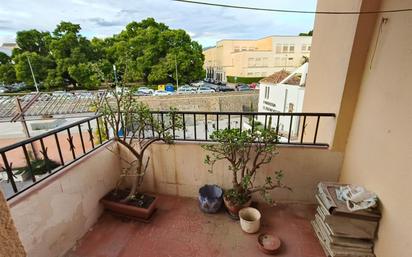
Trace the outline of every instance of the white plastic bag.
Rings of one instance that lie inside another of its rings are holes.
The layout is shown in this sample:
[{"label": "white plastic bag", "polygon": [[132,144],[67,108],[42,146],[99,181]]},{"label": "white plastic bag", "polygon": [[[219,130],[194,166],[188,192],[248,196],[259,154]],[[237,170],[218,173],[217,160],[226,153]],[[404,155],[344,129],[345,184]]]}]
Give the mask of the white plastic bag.
[{"label": "white plastic bag", "polygon": [[367,190],[363,187],[362,186],[348,185],[349,186],[340,187],[340,189],[338,193],[338,198],[343,200],[346,201],[347,208],[351,211],[363,210],[368,208],[375,207],[377,204],[378,199],[376,194]]}]

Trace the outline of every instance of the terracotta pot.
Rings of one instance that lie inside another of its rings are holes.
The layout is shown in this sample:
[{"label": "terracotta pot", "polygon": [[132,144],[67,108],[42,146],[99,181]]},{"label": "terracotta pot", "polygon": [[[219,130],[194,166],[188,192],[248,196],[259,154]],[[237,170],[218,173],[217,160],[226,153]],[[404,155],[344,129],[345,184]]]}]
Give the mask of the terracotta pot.
[{"label": "terracotta pot", "polygon": [[113,192],[110,192],[110,193],[100,200],[100,202],[104,205],[105,209],[106,209],[118,214],[128,216],[134,218],[145,220],[148,220],[156,209],[157,201],[157,197],[153,196],[149,196],[154,198],[150,205],[145,208],[125,203],[110,199],[109,195]]},{"label": "terracotta pot", "polygon": [[252,202],[251,197],[245,204],[241,205],[235,204],[233,203],[224,196],[223,198],[225,206],[229,213],[230,214],[235,217],[238,217],[238,214],[241,209],[245,208],[250,206]]},{"label": "terracotta pot", "polygon": [[260,212],[256,209],[251,207],[246,207],[248,208],[244,208],[239,211],[240,224],[243,231],[247,233],[255,233],[259,230],[260,226],[260,222],[261,216]]}]

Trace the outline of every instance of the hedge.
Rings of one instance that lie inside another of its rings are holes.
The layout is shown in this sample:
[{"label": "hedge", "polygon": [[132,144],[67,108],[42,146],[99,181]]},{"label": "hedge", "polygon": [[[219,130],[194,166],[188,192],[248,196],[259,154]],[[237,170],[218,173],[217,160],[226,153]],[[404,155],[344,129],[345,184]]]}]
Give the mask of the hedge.
[{"label": "hedge", "polygon": [[258,82],[265,77],[237,77],[236,82],[234,76],[227,76],[227,81],[230,83],[242,83],[249,84],[254,82]]}]

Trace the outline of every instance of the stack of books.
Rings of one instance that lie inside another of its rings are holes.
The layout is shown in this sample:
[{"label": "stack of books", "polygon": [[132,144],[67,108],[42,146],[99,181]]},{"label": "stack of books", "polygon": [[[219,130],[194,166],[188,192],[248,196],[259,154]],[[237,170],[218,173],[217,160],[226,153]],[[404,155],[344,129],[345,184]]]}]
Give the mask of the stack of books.
[{"label": "stack of books", "polygon": [[373,242],[375,238],[381,214],[377,209],[370,209],[351,212],[347,207],[345,201],[337,199],[337,190],[341,187],[346,185],[337,183],[321,182],[318,186],[316,197],[318,203],[317,212],[312,223],[317,236],[326,254],[332,257],[375,257],[373,250]]}]

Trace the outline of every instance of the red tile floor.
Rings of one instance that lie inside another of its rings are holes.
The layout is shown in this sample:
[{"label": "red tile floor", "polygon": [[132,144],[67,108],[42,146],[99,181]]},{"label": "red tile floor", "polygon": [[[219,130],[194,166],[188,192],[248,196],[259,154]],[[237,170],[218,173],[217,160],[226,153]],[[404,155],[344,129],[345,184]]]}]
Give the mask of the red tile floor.
[{"label": "red tile floor", "polygon": [[[257,234],[247,234],[242,231],[238,221],[231,220],[227,214],[223,212],[216,214],[205,214],[200,211],[197,204],[197,200],[193,199],[159,195],[158,209],[153,218],[152,222],[148,224],[130,221],[123,221],[105,212],[95,226],[90,230],[65,257],[181,257],[250,257],[267,256],[257,248]],[[279,204],[273,208],[261,203],[258,207],[262,213],[262,225],[259,232],[269,232],[277,234],[281,239],[283,244],[281,250],[276,256],[289,257],[321,257],[325,256],[310,224],[315,212],[315,207],[311,205],[297,204]]]}]

